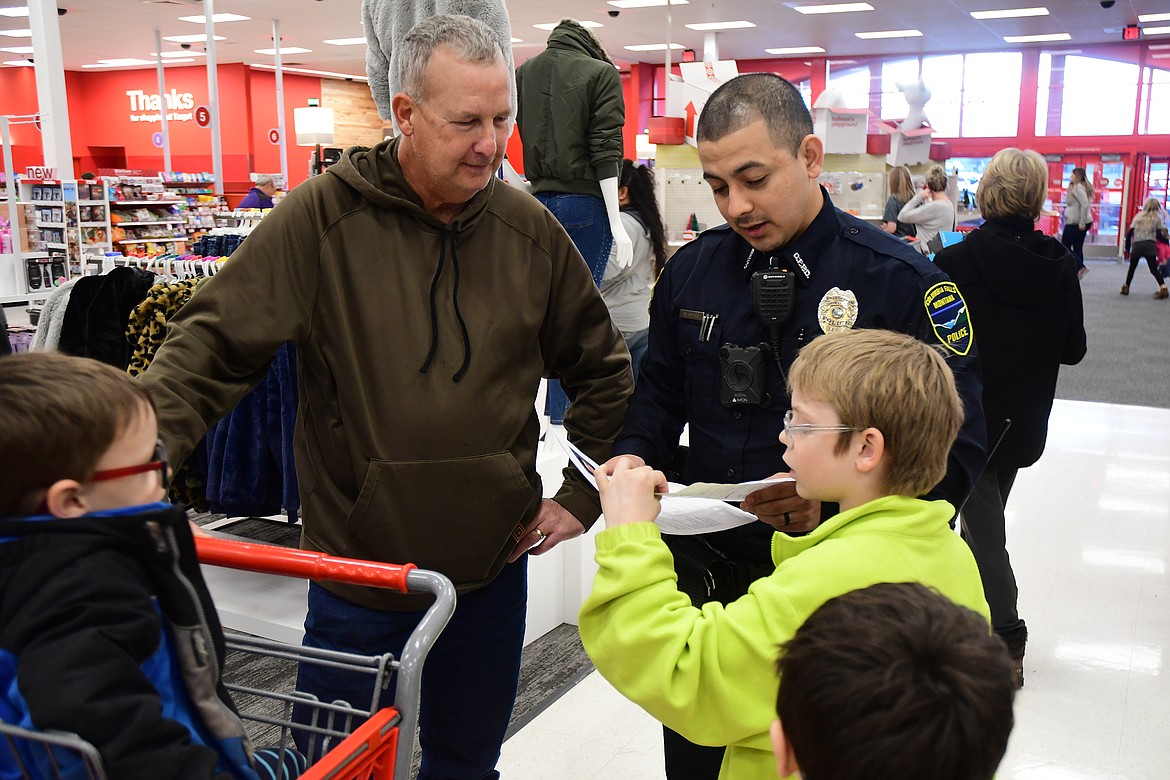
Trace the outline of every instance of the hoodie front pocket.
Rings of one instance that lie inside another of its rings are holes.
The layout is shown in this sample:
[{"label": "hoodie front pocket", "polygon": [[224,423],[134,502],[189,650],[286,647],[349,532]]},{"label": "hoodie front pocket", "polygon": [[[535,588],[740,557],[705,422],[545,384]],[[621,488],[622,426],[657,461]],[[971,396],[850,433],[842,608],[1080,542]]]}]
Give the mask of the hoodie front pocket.
[{"label": "hoodie front pocket", "polygon": [[530,516],[540,498],[511,453],[505,452],[454,459],[401,461],[371,460],[358,500],[346,521],[349,534],[356,539],[355,549],[364,557],[391,563],[411,563],[446,574],[457,586],[480,583],[492,576],[513,548],[513,531]]}]

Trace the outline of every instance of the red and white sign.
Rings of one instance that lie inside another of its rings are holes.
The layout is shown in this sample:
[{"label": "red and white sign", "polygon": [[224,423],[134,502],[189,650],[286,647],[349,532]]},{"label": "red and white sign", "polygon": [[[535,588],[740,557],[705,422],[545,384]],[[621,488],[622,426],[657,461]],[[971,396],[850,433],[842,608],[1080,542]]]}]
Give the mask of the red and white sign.
[{"label": "red and white sign", "polygon": [[274,145],[279,145],[280,141],[280,132],[278,128],[273,128],[268,131],[267,136],[270,143]]},{"label": "red and white sign", "polygon": [[205,106],[202,105],[195,108],[194,113],[195,122],[199,127],[206,128],[210,125],[211,119],[210,110]]},{"label": "red and white sign", "polygon": [[57,176],[57,168],[45,166],[27,166],[25,173],[24,178],[30,180],[37,180],[41,181],[50,180],[56,180]]}]

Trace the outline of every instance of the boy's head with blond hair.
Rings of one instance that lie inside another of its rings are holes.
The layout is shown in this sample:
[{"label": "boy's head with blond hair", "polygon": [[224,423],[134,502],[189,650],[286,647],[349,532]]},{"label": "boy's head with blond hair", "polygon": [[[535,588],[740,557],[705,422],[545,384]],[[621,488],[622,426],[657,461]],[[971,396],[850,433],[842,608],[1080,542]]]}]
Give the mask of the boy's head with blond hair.
[{"label": "boy's head with blond hair", "polygon": [[9,356],[0,360],[0,464],[0,518],[38,513],[66,517],[160,501],[165,495],[166,464],[158,449],[157,423],[153,404],[146,390],[123,372],[97,361],[48,352],[35,352]]},{"label": "boy's head with blond hair", "polygon": [[[857,329],[820,336],[802,350],[789,371],[788,384],[794,407],[783,438],[788,450],[785,455],[803,497],[824,500],[840,500],[834,495],[804,495],[800,460],[807,450],[829,445],[838,459],[857,451],[854,466],[871,480],[879,495],[921,496],[931,490],[945,475],[948,454],[965,416],[952,374],[940,350],[908,335],[882,330]],[[835,444],[817,445],[808,434],[816,432],[836,433]],[[816,471],[807,467],[806,476],[812,477]]]}]

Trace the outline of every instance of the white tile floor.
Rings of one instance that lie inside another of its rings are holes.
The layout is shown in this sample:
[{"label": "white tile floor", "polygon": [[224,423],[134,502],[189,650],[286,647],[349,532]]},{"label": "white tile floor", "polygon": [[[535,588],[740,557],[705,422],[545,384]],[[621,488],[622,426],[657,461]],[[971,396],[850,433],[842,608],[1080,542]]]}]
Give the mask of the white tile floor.
[{"label": "white tile floor", "polygon": [[[1016,698],[1016,724],[999,780],[1164,780],[1170,777],[1170,582],[1170,410],[1058,401],[1053,413],[1047,451],[1039,463],[1019,474],[1009,504],[1009,545],[1020,589],[1020,611],[1030,629],[1025,687]],[[638,780],[663,777],[660,727],[594,673],[505,743],[499,767],[505,780]]]}]

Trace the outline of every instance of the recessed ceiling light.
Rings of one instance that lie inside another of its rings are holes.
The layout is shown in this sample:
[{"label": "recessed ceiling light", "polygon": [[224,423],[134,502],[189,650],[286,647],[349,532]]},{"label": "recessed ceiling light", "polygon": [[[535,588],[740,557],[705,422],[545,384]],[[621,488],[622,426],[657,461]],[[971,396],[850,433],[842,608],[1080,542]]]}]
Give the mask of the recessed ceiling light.
[{"label": "recessed ceiling light", "polygon": [[[367,81],[367,76],[317,70],[284,66],[281,71],[300,73],[345,79],[357,81]],[[251,68],[270,70],[275,70],[275,66],[270,64],[258,63],[250,65]]]},{"label": "recessed ceiling light", "polygon": [[32,36],[31,29],[16,29],[14,30],[0,30],[0,35],[16,38],[28,38]]},{"label": "recessed ceiling light", "polygon": [[774,55],[800,54],[815,53],[822,53],[826,51],[823,47],[815,46],[801,46],[799,47],[773,48],[765,49],[765,52]]},{"label": "recessed ceiling light", "polygon": [[815,5],[793,6],[793,10],[803,14],[817,14],[840,13],[868,11],[875,10],[869,3],[842,3],[840,4]]},{"label": "recessed ceiling light", "polygon": [[1051,34],[1025,35],[1015,36],[1004,36],[1003,40],[1007,43],[1049,42],[1056,41],[1071,40],[1071,35],[1067,33],[1053,33]]},{"label": "recessed ceiling light", "polygon": [[34,48],[30,46],[23,46],[19,47],[10,47],[0,48],[0,52],[5,52],[15,54],[30,54],[34,53]]},{"label": "recessed ceiling light", "polygon": [[115,58],[101,60],[97,63],[87,64],[81,66],[84,68],[121,67],[149,65],[157,64],[153,61],[137,58]]},{"label": "recessed ceiling light", "polygon": [[[648,7],[666,6],[668,4],[667,0],[608,0],[608,4],[624,9]],[[669,5],[682,5],[689,4],[688,0],[670,0]]]},{"label": "recessed ceiling light", "polygon": [[1158,13],[1154,14],[1143,14],[1138,16],[1138,22],[1143,23],[1166,21],[1170,21],[1170,13]]},{"label": "recessed ceiling light", "polygon": [[328,39],[323,41],[323,43],[339,46],[344,46],[365,44],[367,41],[365,37],[358,37],[334,39]]},{"label": "recessed ceiling light", "polygon": [[[205,52],[190,50],[188,51],[166,51],[162,52],[161,57],[165,60],[194,57],[199,56],[206,56]],[[150,56],[155,57],[159,56],[158,54],[152,52]]]},{"label": "recessed ceiling light", "polygon": [[[299,47],[281,47],[279,51],[281,55],[311,53],[313,50]],[[277,53],[277,50],[273,48],[266,49],[254,50],[255,53],[264,55],[273,56]]]},{"label": "recessed ceiling light", "polygon": [[16,60],[4,61],[3,65],[14,66],[19,66],[30,67],[34,65],[34,63],[29,61],[27,59],[23,60]]},{"label": "recessed ceiling light", "polygon": [[510,42],[513,44],[520,43],[524,42],[521,39],[515,37],[512,37]]},{"label": "recessed ceiling light", "polygon": [[[244,16],[231,13],[215,13],[212,17],[213,22],[217,23],[250,20],[251,17]],[[179,17],[179,20],[195,23],[206,24],[206,15],[189,16]]]},{"label": "recessed ceiling light", "polygon": [[4,8],[0,8],[0,16],[16,18],[19,17],[29,17],[29,9],[26,7],[6,7]]},{"label": "recessed ceiling light", "polygon": [[1043,16],[1049,15],[1048,9],[1043,7],[1034,7],[1032,8],[1026,8],[982,11],[973,11],[969,13],[973,18],[978,20]]},{"label": "recessed ceiling light", "polygon": [[898,38],[913,37],[920,37],[924,34],[918,30],[891,30],[887,31],[883,31],[861,32],[855,33],[856,37],[867,40],[872,39]]},{"label": "recessed ceiling light", "polygon": [[1141,33],[1146,36],[1157,35],[1170,34],[1170,26],[1163,27],[1156,27],[1142,28]]},{"label": "recessed ceiling light", "polygon": [[[555,23],[546,23],[532,25],[537,29],[550,31],[559,26],[560,22]],[[578,21],[578,23],[581,27],[590,28],[599,28],[604,26],[603,24],[592,21]]]},{"label": "recessed ceiling light", "polygon": [[692,24],[684,25],[689,29],[697,31],[710,31],[752,28],[757,26],[750,21],[740,20],[738,21],[716,22]]},{"label": "recessed ceiling light", "polygon": [[[207,38],[206,34],[192,34],[188,35],[164,36],[162,40],[180,43],[185,43],[206,42]],[[213,40],[227,40],[224,36],[215,35]]]},{"label": "recessed ceiling light", "polygon": [[[665,51],[668,45],[664,43],[656,43],[654,44],[647,44],[624,46],[626,50],[642,52],[651,51]],[[670,49],[675,50],[686,49],[683,45],[675,43],[669,44]]]}]

